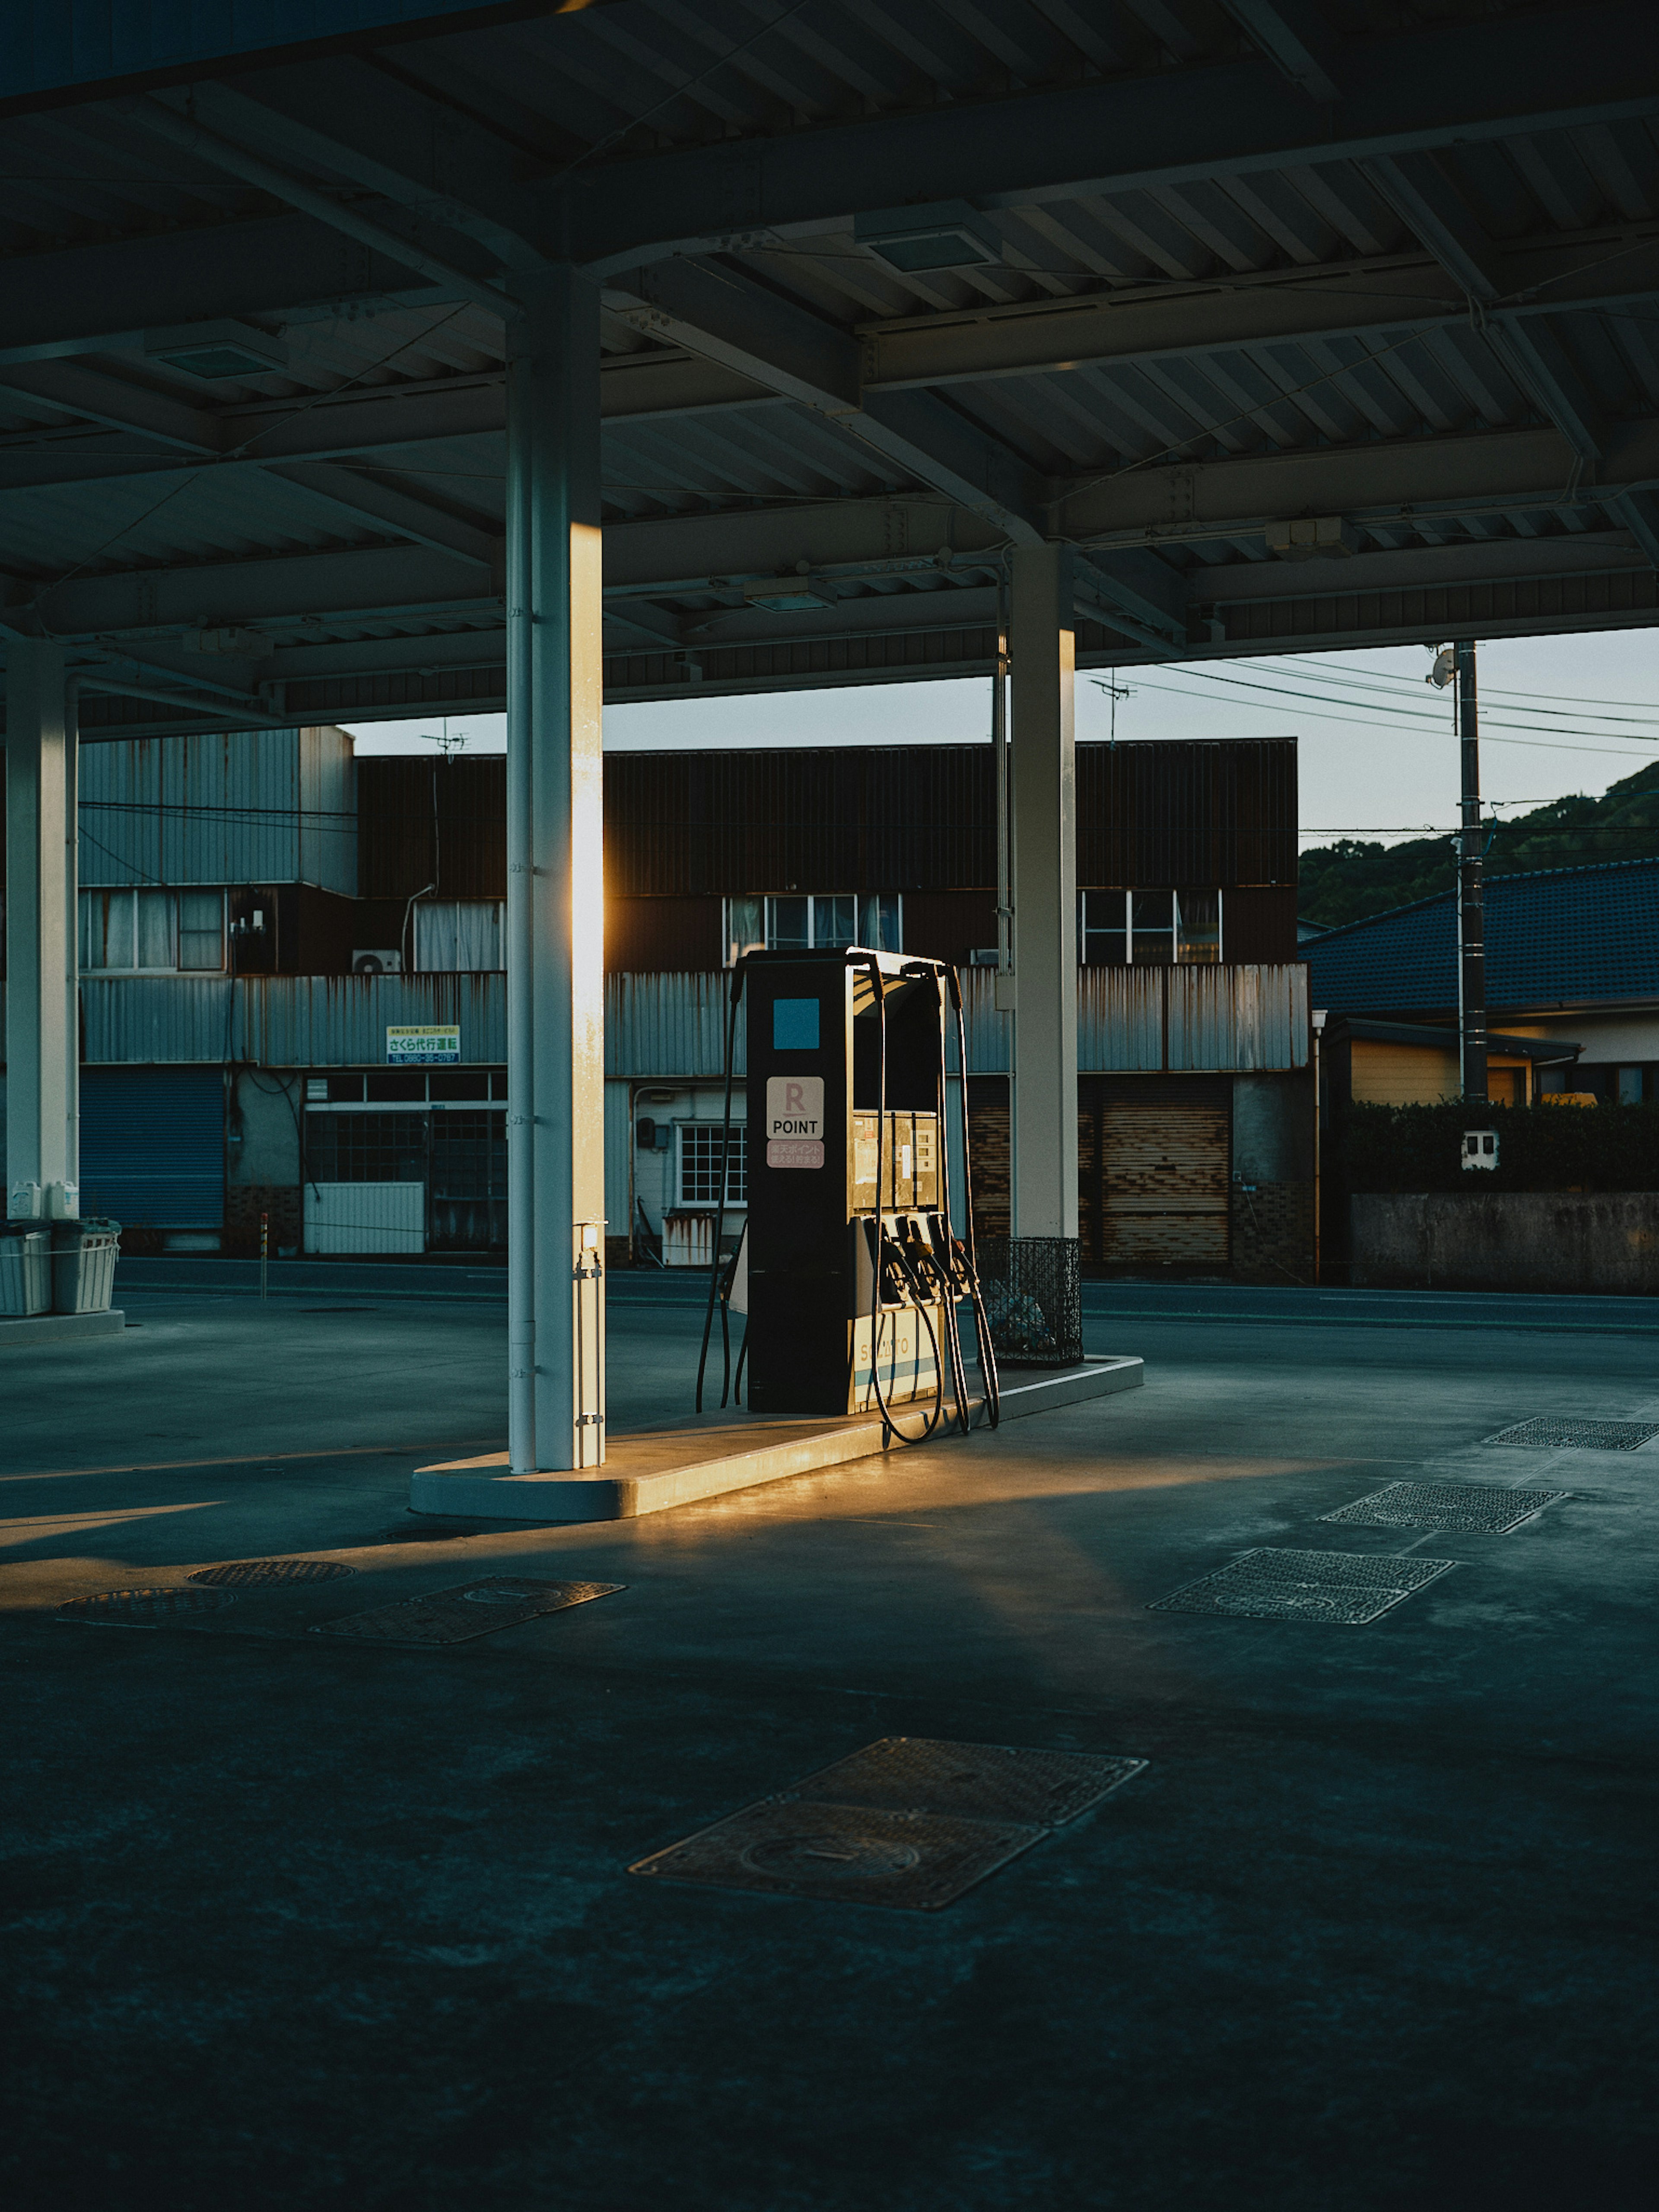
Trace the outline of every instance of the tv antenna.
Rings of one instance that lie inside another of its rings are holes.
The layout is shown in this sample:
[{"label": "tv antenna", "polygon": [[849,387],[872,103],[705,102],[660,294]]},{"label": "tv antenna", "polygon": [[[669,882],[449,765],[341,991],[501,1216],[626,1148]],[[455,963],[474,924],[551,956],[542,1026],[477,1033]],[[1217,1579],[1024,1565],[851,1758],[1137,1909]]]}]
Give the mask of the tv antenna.
[{"label": "tv antenna", "polygon": [[1115,746],[1115,718],[1119,700],[1130,698],[1137,695],[1137,687],[1113,684],[1109,680],[1096,678],[1092,680],[1097,687],[1108,694],[1111,702],[1110,709],[1109,744]]}]

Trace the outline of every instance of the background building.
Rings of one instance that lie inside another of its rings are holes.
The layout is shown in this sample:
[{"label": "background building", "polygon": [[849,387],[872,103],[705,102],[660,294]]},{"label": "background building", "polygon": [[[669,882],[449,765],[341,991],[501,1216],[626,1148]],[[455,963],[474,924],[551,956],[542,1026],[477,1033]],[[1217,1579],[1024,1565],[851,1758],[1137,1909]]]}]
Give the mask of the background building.
[{"label": "background building", "polygon": [[[82,785],[82,1205],[128,1224],[128,1249],[255,1250],[264,1217],[274,1251],[499,1254],[505,1244],[505,763],[499,758],[354,757],[347,734],[327,727],[89,744]],[[607,1206],[612,1263],[706,1259],[717,1182],[727,968],[743,949],[871,942],[957,962],[964,972],[977,1210],[983,1231],[1008,1226],[1009,1018],[994,1009],[996,831],[992,751],[979,746],[614,755],[606,762]],[[1080,1222],[1085,1265],[1304,1278],[1310,1273],[1313,1148],[1306,971],[1297,961],[1294,740],[1078,747]],[[396,1060],[395,1031],[449,1030],[441,1060]],[[740,1133],[727,1188],[735,1220],[745,1195]]]},{"label": "background building", "polygon": [[[1488,878],[1484,891],[1491,1098],[1520,1105],[1562,1091],[1631,1103],[1659,1099],[1659,860],[1649,859]],[[1421,1103],[1459,1095],[1456,894],[1452,890],[1312,938],[1303,944],[1315,1005],[1328,1011],[1327,1049],[1337,1093],[1359,1103]]]}]

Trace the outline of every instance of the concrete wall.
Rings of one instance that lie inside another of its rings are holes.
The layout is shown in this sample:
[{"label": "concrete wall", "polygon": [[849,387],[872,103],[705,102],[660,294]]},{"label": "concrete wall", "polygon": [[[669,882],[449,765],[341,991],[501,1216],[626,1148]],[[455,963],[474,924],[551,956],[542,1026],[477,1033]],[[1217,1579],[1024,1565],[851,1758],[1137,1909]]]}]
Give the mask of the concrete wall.
[{"label": "concrete wall", "polygon": [[1365,1194],[1351,1198],[1352,1282],[1355,1286],[1510,1290],[1528,1291],[1659,1293],[1659,1192],[1624,1194]]},{"label": "concrete wall", "polygon": [[265,1069],[243,1069],[237,1073],[227,1127],[224,1250],[245,1254],[258,1254],[261,1213],[268,1215],[270,1256],[299,1249],[301,1242],[300,1121],[304,1111],[300,1095],[303,1077]]},{"label": "concrete wall", "polygon": [[1232,1082],[1231,1273],[1238,1279],[1279,1283],[1313,1280],[1312,1079],[1305,1075],[1240,1075]]}]

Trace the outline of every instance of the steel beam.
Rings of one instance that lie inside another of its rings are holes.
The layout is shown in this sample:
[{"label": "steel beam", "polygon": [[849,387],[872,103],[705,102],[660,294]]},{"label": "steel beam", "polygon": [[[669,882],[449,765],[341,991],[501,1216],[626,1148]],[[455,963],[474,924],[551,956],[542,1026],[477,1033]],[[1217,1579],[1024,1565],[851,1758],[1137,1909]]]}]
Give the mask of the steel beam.
[{"label": "steel beam", "polygon": [[733,267],[673,260],[640,271],[635,285],[642,304],[631,319],[647,334],[684,347],[824,415],[908,477],[945,492],[954,501],[986,517],[1017,543],[1040,544],[1044,537],[1040,517],[1025,498],[1027,471],[1010,451],[945,401],[921,391],[873,397],[862,390],[862,352],[856,337],[775,295]]},{"label": "steel beam", "polygon": [[[1469,291],[1432,253],[1409,252],[1387,258],[1208,282],[1118,288],[1079,299],[1024,303],[1014,308],[932,315],[865,328],[866,392],[1206,356],[1218,351],[1311,338],[1396,338],[1415,326],[1426,331],[1468,319]],[[1659,295],[1659,226],[1639,232],[1606,230],[1491,250],[1487,263],[1492,289],[1480,296],[1508,302],[1504,313],[1518,324],[1581,308],[1641,307]]]},{"label": "steel beam", "polygon": [[413,279],[406,265],[297,212],[100,242],[0,260],[0,362],[41,361],[80,352],[142,349],[144,331],[222,318],[270,315],[382,296],[410,295],[441,304],[442,295]]},{"label": "steel beam", "polygon": [[358,207],[340,203],[305,180],[247,152],[246,149],[176,111],[170,98],[158,94],[123,104],[122,118],[159,137],[195,160],[250,184],[356,240],[359,245],[416,273],[436,289],[439,295],[469,299],[507,319],[513,312],[510,299],[484,276],[434,252],[419,240],[403,237],[391,224],[364,215]]},{"label": "steel beam", "polygon": [[1364,165],[1370,180],[1467,296],[1476,321],[1515,381],[1565,438],[1581,463],[1599,460],[1603,441],[1596,409],[1554,332],[1543,319],[1522,319],[1506,307],[1505,276],[1488,237],[1432,155],[1380,155]]},{"label": "steel beam", "polygon": [[735,231],[794,233],[859,212],[939,199],[945,178],[954,198],[1006,208],[1495,137],[1639,119],[1659,110],[1659,20],[1647,0],[1603,0],[1506,17],[1498,35],[1490,20],[1443,20],[1364,41],[1364,68],[1338,100],[1313,102],[1273,64],[1255,58],[1030,93],[1000,101],[968,101],[835,127],[584,165],[568,184],[571,250],[605,274],[645,257],[703,250]]},{"label": "steel beam", "polygon": [[322,70],[302,66],[267,70],[192,88],[193,112],[223,136],[264,143],[282,158],[349,178],[426,221],[442,225],[485,247],[505,269],[533,270],[556,250],[556,206],[548,191],[521,181],[523,159],[506,141],[451,104],[424,96],[416,87],[362,58],[342,54]]}]

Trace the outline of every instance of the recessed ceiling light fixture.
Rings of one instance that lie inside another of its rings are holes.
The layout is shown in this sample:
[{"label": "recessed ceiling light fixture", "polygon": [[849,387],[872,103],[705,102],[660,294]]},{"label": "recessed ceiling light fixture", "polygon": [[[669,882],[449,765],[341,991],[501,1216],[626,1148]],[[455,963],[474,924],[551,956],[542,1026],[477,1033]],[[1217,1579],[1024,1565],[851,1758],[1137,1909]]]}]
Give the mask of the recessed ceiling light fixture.
[{"label": "recessed ceiling light fixture", "polygon": [[854,242],[866,246],[896,269],[906,273],[994,264],[1001,259],[1001,240],[988,219],[964,201],[949,201],[927,205],[884,210],[854,217]]},{"label": "recessed ceiling light fixture", "polygon": [[743,588],[746,605],[775,613],[817,611],[838,604],[838,595],[828,584],[810,578],[792,575],[746,583]]},{"label": "recessed ceiling light fixture", "polygon": [[287,369],[287,349],[282,339],[242,322],[223,320],[146,333],[145,351],[153,361],[205,380],[221,380],[267,375]]}]

